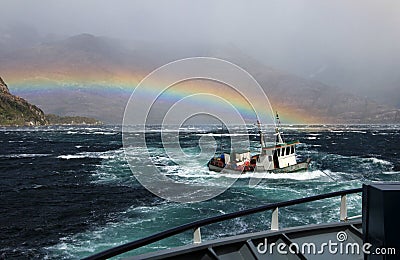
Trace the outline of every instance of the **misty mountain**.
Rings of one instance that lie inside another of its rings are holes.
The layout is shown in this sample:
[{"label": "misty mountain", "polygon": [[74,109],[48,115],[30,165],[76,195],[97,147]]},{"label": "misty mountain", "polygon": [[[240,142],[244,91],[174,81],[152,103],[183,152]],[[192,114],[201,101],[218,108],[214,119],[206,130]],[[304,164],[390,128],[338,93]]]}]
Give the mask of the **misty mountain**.
[{"label": "misty mountain", "polygon": [[260,61],[255,58],[245,54],[239,49],[233,45],[216,47],[203,45],[196,46],[192,45],[135,43],[130,46],[122,44],[118,40],[86,34],[82,34],[71,37],[33,44],[29,47],[3,52],[0,70],[5,77],[11,78],[15,81],[22,81],[33,86],[42,84],[51,85],[42,96],[34,92],[24,91],[17,85],[12,87],[17,92],[49,113],[70,116],[80,115],[97,118],[105,122],[114,123],[121,123],[124,109],[131,92],[122,89],[118,90],[114,84],[126,76],[132,80],[132,91],[134,87],[134,82],[138,82],[142,77],[154,69],[164,64],[177,59],[195,56],[208,56],[222,58],[241,66],[254,76],[266,92],[274,108],[279,109],[290,108],[300,114],[307,114],[316,121],[322,121],[329,123],[391,123],[400,122],[400,110],[388,105],[379,103],[366,97],[341,90],[311,79],[307,79],[272,68],[265,65],[268,61]]},{"label": "misty mountain", "polygon": [[[98,2],[94,0],[76,3],[43,0],[33,2],[9,1],[3,5],[3,11],[0,17],[0,63],[4,60],[3,55],[9,52],[34,47],[44,43],[57,44],[64,40],[68,42],[68,36],[75,35],[85,32],[95,35],[101,35],[102,40],[111,39],[120,39],[129,51],[127,58],[119,57],[131,66],[141,62],[139,69],[152,69],[164,61],[170,61],[180,57],[188,57],[198,53],[213,53],[215,48],[234,44],[239,51],[255,58],[265,65],[307,79],[318,81],[356,96],[366,97],[384,105],[400,108],[400,14],[400,1],[390,0],[384,2],[371,0],[361,1],[258,1],[254,4],[243,1],[233,3],[222,1],[200,1],[195,3],[184,1],[123,1],[119,4],[109,1]],[[60,77],[68,70],[64,68],[58,72]],[[129,57],[133,53],[136,58]]]},{"label": "misty mountain", "polygon": [[380,103],[366,97],[355,95],[348,91],[345,91],[340,88],[335,88],[317,81],[309,79],[305,79],[298,76],[274,70],[269,70],[260,64],[256,66],[258,62],[254,61],[249,67],[249,71],[253,71],[256,79],[263,87],[269,97],[273,107],[278,107],[294,106],[299,114],[309,114],[318,118],[322,118],[324,122],[335,123],[390,123],[399,122],[400,118],[400,109]]},{"label": "misty mountain", "polygon": [[0,24],[0,57],[8,53],[25,48],[28,48],[34,45],[39,44],[42,39],[38,32],[33,28],[27,25],[16,23],[18,24],[12,24],[8,25]]}]

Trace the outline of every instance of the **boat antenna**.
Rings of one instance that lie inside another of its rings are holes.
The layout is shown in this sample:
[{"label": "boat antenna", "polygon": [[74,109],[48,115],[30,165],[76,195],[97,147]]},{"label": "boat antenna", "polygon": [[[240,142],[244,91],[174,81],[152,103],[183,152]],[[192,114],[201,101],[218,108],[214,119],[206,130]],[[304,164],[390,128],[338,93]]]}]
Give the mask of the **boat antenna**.
[{"label": "boat antenna", "polygon": [[262,148],[266,147],[265,146],[265,142],[263,132],[262,134],[261,124],[259,120],[257,120],[258,134],[259,132],[260,139],[260,143]]},{"label": "boat antenna", "polygon": [[275,125],[276,123],[276,129],[275,129],[277,137],[276,140],[277,143],[284,143],[284,141],[282,135],[283,134],[280,130],[281,128],[281,124],[279,116],[277,110],[276,112],[276,120]]},{"label": "boat antenna", "polygon": [[223,134],[224,124],[221,120],[221,125],[220,140],[220,148],[222,154],[224,150],[223,141]]}]

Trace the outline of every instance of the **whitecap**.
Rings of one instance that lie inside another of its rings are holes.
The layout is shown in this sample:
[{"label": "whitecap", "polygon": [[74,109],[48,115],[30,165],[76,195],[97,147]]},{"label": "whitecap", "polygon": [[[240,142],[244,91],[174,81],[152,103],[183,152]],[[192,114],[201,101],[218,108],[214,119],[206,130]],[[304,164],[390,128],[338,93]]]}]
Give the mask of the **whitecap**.
[{"label": "whitecap", "polygon": [[351,131],[349,132],[356,133],[360,133],[365,134],[368,132],[362,131],[354,130],[356,131]]},{"label": "whitecap", "polygon": [[91,158],[110,159],[121,156],[121,154],[125,151],[122,149],[119,149],[115,150],[111,150],[103,152],[81,152],[76,154],[62,155],[61,155],[56,158],[67,159],[74,159]]},{"label": "whitecap", "polygon": [[399,172],[393,171],[385,171],[387,172],[382,172],[382,174],[392,175],[393,174],[399,174]]},{"label": "whitecap", "polygon": [[49,156],[52,154],[9,154],[7,155],[0,155],[0,158],[29,158],[42,157]]},{"label": "whitecap", "polygon": [[75,154],[73,155],[61,155],[57,157],[57,158],[69,160],[70,159],[81,159],[86,157],[83,155],[79,155]]},{"label": "whitecap", "polygon": [[387,165],[392,165],[392,163],[388,161],[382,159],[374,158],[376,157],[372,157],[370,158],[366,158],[363,160],[370,161],[371,161],[376,164]]},{"label": "whitecap", "polygon": [[118,133],[110,132],[105,132],[97,131],[92,134],[105,135],[114,135]]},{"label": "whitecap", "polygon": [[225,136],[223,137],[232,136],[255,136],[259,134],[238,133],[233,134],[227,133],[222,134],[212,133],[202,133],[200,134],[195,134],[198,136],[209,136],[218,137]]}]

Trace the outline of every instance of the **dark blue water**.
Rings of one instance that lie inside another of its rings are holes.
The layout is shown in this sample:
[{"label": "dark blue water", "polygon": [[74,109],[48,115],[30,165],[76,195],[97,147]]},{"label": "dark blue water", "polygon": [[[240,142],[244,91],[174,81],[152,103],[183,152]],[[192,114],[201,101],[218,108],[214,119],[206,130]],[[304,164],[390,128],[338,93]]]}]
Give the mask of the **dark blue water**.
[{"label": "dark blue water", "polygon": [[[204,202],[184,204],[165,201],[150,193],[137,182],[125,161],[120,128],[112,126],[96,127],[50,127],[28,128],[1,128],[0,133],[0,258],[53,258],[76,259],[181,224],[198,219],[269,203],[349,188],[361,187],[362,183],[374,181],[400,181],[400,144],[400,126],[289,126],[285,128],[285,138],[298,139],[303,143],[298,148],[299,158],[311,157],[313,161],[309,172],[303,173],[280,174],[264,176],[260,184],[255,187],[249,187],[249,176],[244,175],[227,191],[215,198]],[[318,223],[338,220],[339,200],[331,200],[301,205],[280,210],[280,225],[284,227],[312,223]],[[194,163],[191,167],[183,168],[169,162],[162,149],[158,132],[153,132],[146,135],[150,147],[164,173],[178,179],[194,179],[201,182],[217,181],[220,176],[208,172],[206,166]],[[220,224],[216,224],[202,230],[205,240],[245,232],[268,229],[270,221],[270,213],[266,212]],[[183,147],[195,153],[200,135],[210,133],[209,129],[197,128],[183,132],[180,139]],[[192,235],[188,233],[168,239],[139,250],[138,253],[189,243]],[[360,196],[349,197],[349,216],[361,213]],[[256,137],[251,136],[252,146],[257,147],[258,142]]]}]

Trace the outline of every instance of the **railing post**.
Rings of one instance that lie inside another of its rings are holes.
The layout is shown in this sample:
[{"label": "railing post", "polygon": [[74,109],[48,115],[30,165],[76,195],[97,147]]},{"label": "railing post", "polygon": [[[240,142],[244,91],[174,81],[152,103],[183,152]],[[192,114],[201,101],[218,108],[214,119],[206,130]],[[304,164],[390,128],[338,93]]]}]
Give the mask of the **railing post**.
[{"label": "railing post", "polygon": [[341,195],[341,199],[340,212],[340,221],[347,221],[347,206],[346,195]]},{"label": "railing post", "polygon": [[201,243],[201,236],[200,227],[199,227],[195,229],[193,235],[194,240],[194,244],[198,244]]},{"label": "railing post", "polygon": [[271,230],[277,230],[279,229],[278,214],[278,207],[277,207],[273,209],[272,215],[271,226]]}]

